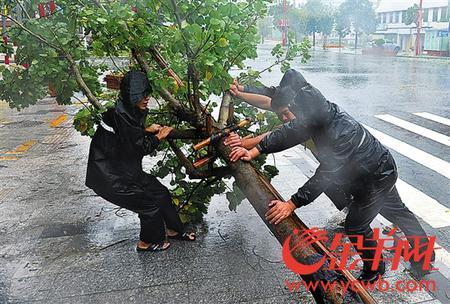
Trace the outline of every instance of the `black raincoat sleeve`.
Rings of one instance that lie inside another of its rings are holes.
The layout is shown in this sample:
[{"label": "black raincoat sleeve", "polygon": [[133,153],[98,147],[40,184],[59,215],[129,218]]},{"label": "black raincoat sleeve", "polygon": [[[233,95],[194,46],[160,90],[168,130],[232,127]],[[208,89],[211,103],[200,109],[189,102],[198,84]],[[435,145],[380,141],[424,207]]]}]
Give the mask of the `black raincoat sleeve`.
[{"label": "black raincoat sleeve", "polygon": [[115,122],[117,130],[118,135],[120,140],[125,147],[131,150],[136,152],[141,155],[147,155],[151,153],[156,150],[159,144],[158,138],[154,135],[145,131],[143,127],[137,126],[128,120],[125,116],[115,112]]},{"label": "black raincoat sleeve", "polygon": [[304,142],[310,138],[310,133],[308,129],[300,123],[300,121],[296,119],[284,124],[279,128],[273,131],[266,136],[256,147],[260,153],[268,154],[269,153],[274,153],[282,151],[297,145]]},{"label": "black raincoat sleeve", "polygon": [[332,149],[329,154],[329,159],[334,160],[330,163],[322,164],[317,168],[315,173],[295,194],[291,196],[291,199],[296,206],[299,207],[307,205],[316,199],[320,194],[326,190],[329,185],[340,178],[347,176],[348,177],[355,174],[354,169],[350,164],[353,155],[358,148],[358,141],[360,141],[360,131],[363,129],[358,125],[346,125],[344,121],[342,121],[334,128],[345,126],[340,133],[336,134],[336,138],[329,138],[332,142]]},{"label": "black raincoat sleeve", "polygon": [[272,98],[274,95],[277,88],[278,87],[268,87],[264,86],[260,87],[245,85],[244,88],[244,92],[247,93],[262,95],[268,96],[268,97]]},{"label": "black raincoat sleeve", "polygon": [[310,203],[316,199],[319,195],[327,189],[327,185],[329,185],[331,181],[332,172],[328,172],[320,165],[316,170],[315,174],[293,195],[291,197],[292,202],[298,207],[304,206]]}]

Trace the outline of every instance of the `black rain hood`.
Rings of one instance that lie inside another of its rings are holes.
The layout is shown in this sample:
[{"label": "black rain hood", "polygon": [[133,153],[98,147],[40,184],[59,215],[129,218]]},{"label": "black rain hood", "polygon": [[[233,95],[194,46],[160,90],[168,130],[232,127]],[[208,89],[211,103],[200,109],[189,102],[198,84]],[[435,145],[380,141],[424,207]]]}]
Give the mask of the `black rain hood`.
[{"label": "black rain hood", "polygon": [[310,126],[315,127],[328,124],[335,113],[335,109],[331,104],[315,87],[308,83],[301,73],[293,69],[289,69],[284,75],[272,98],[272,108],[276,109],[283,106],[288,106],[291,112],[306,126]]},{"label": "black rain hood", "polygon": [[279,85],[276,89],[271,101],[273,109],[277,109],[281,107],[287,106],[293,102],[295,98],[297,91],[306,86],[309,85],[308,83],[301,73],[293,69],[288,69],[290,70],[286,71],[281,80]]},{"label": "black rain hood", "polygon": [[136,105],[139,101],[148,96],[153,92],[152,88],[146,74],[140,71],[133,70],[128,72],[124,77],[121,82],[120,89],[120,94],[119,99],[115,108],[117,112],[128,117],[132,121],[138,125],[143,125],[145,117],[148,111],[141,111]]},{"label": "black rain hood", "polygon": [[314,86],[308,84],[296,91],[296,95],[294,101],[290,103],[289,108],[294,114],[305,126],[310,127],[326,126],[331,122],[336,112],[336,107],[331,104]]},{"label": "black rain hood", "polygon": [[288,69],[290,70],[286,71],[281,80],[280,83],[279,87],[281,88],[289,86],[290,87],[295,91],[300,89],[305,86],[309,84],[308,83],[301,73],[293,69]]}]

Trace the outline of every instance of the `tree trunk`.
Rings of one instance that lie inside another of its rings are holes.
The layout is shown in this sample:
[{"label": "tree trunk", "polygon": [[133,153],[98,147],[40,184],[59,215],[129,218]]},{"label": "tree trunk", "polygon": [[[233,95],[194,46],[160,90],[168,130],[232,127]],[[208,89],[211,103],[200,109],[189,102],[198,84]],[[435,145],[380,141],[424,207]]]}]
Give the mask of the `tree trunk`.
[{"label": "tree trunk", "polygon": [[358,41],[358,33],[356,30],[355,35],[355,50],[356,52]]},{"label": "tree trunk", "polygon": [[[265,218],[269,202],[276,199],[283,200],[277,192],[269,182],[248,162],[239,161],[234,163],[230,162],[229,157],[231,150],[230,146],[224,146],[220,140],[214,147],[219,157],[226,161],[228,167],[214,168],[218,170],[222,169],[226,171],[222,174],[231,174],[235,179],[238,186],[246,196],[256,211],[280,243],[284,244],[285,240],[293,234],[294,228],[300,232],[304,231],[308,229],[298,217],[294,214],[277,225],[273,225],[267,222]],[[335,304],[352,303],[359,303],[374,304],[376,303],[372,297],[357,284],[355,287],[359,288],[360,299],[350,287],[344,295],[342,286],[336,283],[335,288],[329,288],[326,290],[319,284],[315,290],[310,290],[314,298],[317,303],[331,303]],[[320,243],[316,242],[311,247],[298,247],[294,250],[291,250],[291,254],[297,261],[306,265],[315,263],[321,260],[327,249]],[[234,113],[230,109],[233,105],[230,92],[225,92],[223,96],[219,114],[219,120],[215,125],[216,128],[221,129],[227,124]],[[313,283],[321,281],[323,282],[335,280],[341,280],[336,271],[326,270],[324,265],[323,268],[313,274],[301,276],[304,281]],[[180,149],[171,144],[171,146],[180,160],[183,160],[186,171],[195,171],[189,161]],[[146,71],[149,67],[139,53],[135,53],[136,58],[141,65]],[[161,96],[168,101],[170,106],[177,108],[179,105],[176,100],[172,100],[172,96],[162,96]],[[347,270],[346,272],[347,280],[352,281],[356,281]],[[192,134],[183,134],[184,136],[188,137]],[[202,124],[197,121],[195,125]],[[323,265],[329,264],[326,261]]]},{"label": "tree trunk", "polygon": [[339,36],[339,51],[341,51],[342,45],[342,38],[340,34]]},{"label": "tree trunk", "polygon": [[313,47],[315,47],[315,31],[313,31]]},{"label": "tree trunk", "polygon": [[[222,146],[217,148],[222,158],[226,160],[232,171],[232,174],[238,186],[245,195],[255,210],[282,246],[285,241],[293,232],[296,228],[301,233],[305,230],[305,226],[295,213],[277,225],[270,224],[265,218],[265,214],[268,210],[267,206],[270,201],[281,198],[276,196],[268,181],[264,182],[263,177],[254,169],[250,163],[239,161],[235,163],[231,163],[228,158],[229,148]],[[337,284],[335,289],[324,290],[321,286],[314,291],[310,290],[317,304],[318,303],[377,303],[372,299],[362,301],[354,292],[349,289],[346,294],[342,294],[341,286]],[[319,260],[324,256],[313,247],[304,247],[296,249],[292,253],[293,257],[299,262],[306,265]],[[336,271],[326,270],[322,267],[319,271],[309,275],[302,275],[300,278],[306,282],[330,281],[334,280],[338,277]]]}]

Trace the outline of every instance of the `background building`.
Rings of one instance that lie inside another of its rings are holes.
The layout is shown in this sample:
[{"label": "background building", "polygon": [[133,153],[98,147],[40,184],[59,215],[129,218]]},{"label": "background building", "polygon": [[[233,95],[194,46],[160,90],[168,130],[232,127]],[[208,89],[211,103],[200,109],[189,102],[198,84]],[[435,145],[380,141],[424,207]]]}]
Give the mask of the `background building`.
[{"label": "background building", "polygon": [[[399,45],[402,51],[407,52],[414,51],[417,29],[415,22],[409,25],[405,25],[406,11],[410,7],[420,2],[417,0],[410,0],[398,1],[382,0],[378,2],[378,6],[376,10],[379,23],[374,38],[383,38]],[[432,55],[449,56],[449,0],[423,0],[423,29],[421,35],[421,48],[424,54]]]}]

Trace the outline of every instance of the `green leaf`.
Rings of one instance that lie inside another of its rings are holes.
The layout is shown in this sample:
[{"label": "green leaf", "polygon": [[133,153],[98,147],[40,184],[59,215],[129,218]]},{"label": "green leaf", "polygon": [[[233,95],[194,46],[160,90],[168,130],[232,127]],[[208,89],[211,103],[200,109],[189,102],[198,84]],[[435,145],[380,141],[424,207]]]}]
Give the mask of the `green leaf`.
[{"label": "green leaf", "polygon": [[219,25],[220,24],[220,20],[215,18],[211,18],[210,23],[212,25]]},{"label": "green leaf", "polygon": [[226,197],[229,202],[229,210],[232,211],[236,211],[237,207],[245,198],[245,196],[239,188],[234,182],[233,184],[233,191],[231,192],[226,193]]},{"label": "green leaf", "polygon": [[99,17],[101,18],[97,18],[97,21],[102,24],[105,24],[109,21],[107,19],[103,18]]},{"label": "green leaf", "polygon": [[222,38],[219,39],[218,43],[220,47],[227,47],[229,43],[228,44],[228,40],[222,37]]}]

